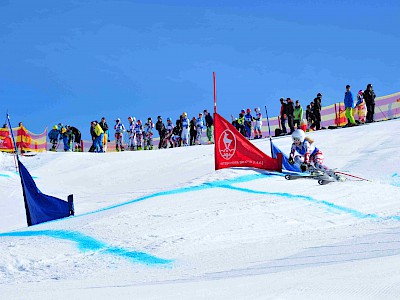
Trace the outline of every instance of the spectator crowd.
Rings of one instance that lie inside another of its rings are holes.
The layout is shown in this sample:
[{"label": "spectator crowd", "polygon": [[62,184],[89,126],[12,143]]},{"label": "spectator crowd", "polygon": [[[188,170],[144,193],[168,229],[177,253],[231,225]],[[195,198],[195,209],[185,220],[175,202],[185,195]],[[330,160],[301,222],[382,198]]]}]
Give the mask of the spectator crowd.
[{"label": "spectator crowd", "polygon": [[[150,116],[144,124],[141,120],[131,116],[127,118],[126,127],[120,118],[115,119],[115,124],[109,127],[104,116],[99,123],[97,120],[91,122],[90,133],[92,140],[91,152],[106,152],[108,142],[110,142],[110,129],[113,129],[114,133],[116,151],[132,150],[150,150],[154,149],[153,140],[154,129],[159,135],[158,149],[162,149],[185,146],[200,145],[202,136],[205,130],[208,144],[214,143],[213,132],[213,119],[208,110],[204,110],[195,117],[189,118],[185,111],[175,122],[169,116],[164,123],[162,116],[158,116],[155,124]],[[279,128],[275,130],[275,135],[292,134],[296,129],[311,130],[322,130],[321,123],[322,93],[318,93],[314,99],[305,108],[305,119],[303,107],[298,99],[294,101],[290,98],[280,98]],[[346,127],[356,126],[360,124],[374,122],[376,96],[372,84],[368,84],[365,90],[359,90],[354,98],[350,85],[346,85],[344,97],[345,113],[347,121]],[[241,110],[237,118],[231,115],[232,123],[239,132],[248,139],[257,139],[262,138],[262,115],[260,107],[255,107],[253,116],[250,108]],[[48,150],[55,151],[62,140],[64,151],[82,151],[81,144],[81,132],[75,127],[60,123],[52,128],[48,135],[52,147]],[[358,120],[354,118],[357,111]]]}]

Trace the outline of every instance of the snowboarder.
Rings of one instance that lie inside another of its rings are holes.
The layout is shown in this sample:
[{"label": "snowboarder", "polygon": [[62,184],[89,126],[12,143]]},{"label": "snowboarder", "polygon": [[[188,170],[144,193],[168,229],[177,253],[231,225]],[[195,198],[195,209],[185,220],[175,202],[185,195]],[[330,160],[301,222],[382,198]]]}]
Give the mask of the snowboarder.
[{"label": "snowboarder", "polygon": [[[326,174],[330,177],[336,180],[341,180],[341,177],[337,175],[330,169],[327,166],[323,165],[324,158],[323,154],[321,150],[314,146],[314,141],[310,137],[306,136],[303,130],[297,128],[292,134],[292,138],[293,142],[289,156],[289,164],[298,164],[302,172],[305,172],[311,168],[315,168],[316,170]],[[298,155],[294,155],[297,151]]]}]

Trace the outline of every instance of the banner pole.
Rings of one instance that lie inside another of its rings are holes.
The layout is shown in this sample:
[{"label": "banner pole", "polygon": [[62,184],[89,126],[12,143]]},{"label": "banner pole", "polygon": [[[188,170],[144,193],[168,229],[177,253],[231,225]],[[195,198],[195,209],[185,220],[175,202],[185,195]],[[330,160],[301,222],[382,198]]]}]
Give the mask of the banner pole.
[{"label": "banner pole", "polygon": [[216,75],[214,71],[213,73],[213,78],[214,94],[214,113],[217,113],[216,96]]},{"label": "banner pole", "polygon": [[268,131],[270,143],[271,153],[271,157],[273,157],[272,142],[270,127],[269,118],[266,105],[265,106],[266,115],[267,119]]}]

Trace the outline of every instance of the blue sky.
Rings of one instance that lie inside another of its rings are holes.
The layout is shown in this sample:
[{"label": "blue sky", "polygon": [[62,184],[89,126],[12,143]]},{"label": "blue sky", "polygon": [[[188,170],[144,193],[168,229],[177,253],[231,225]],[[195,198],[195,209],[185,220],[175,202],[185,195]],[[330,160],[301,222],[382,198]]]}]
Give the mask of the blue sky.
[{"label": "blue sky", "polygon": [[118,116],[126,125],[129,114],[145,121],[150,116],[155,120],[158,115],[175,119],[185,110],[191,118],[206,108],[213,110],[212,71],[217,73],[218,112],[229,119],[231,113],[236,116],[241,109],[267,106],[271,117],[279,113],[279,97],[299,99],[303,105],[309,103],[319,91],[323,94],[323,106],[342,101],[346,84],[351,84],[353,91],[365,88],[368,83],[373,83],[377,96],[398,92],[400,88],[399,64],[400,28],[400,1],[207,1],[165,1],[65,0],[61,1],[43,0],[0,0],[0,112],[9,112],[14,126],[21,120],[29,130],[37,133],[60,122],[78,127],[87,140],[91,121],[105,116],[110,126]]}]

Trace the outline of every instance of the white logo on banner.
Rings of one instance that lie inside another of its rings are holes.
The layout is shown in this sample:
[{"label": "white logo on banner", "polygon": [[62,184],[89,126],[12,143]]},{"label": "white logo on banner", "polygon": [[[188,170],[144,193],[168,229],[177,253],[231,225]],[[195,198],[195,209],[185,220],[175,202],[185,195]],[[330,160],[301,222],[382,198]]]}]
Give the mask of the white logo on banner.
[{"label": "white logo on banner", "polygon": [[222,157],[226,160],[228,160],[232,158],[236,151],[236,138],[232,131],[229,130],[229,129],[225,129],[227,130],[223,131],[219,138],[218,144],[219,146],[219,151]]}]

